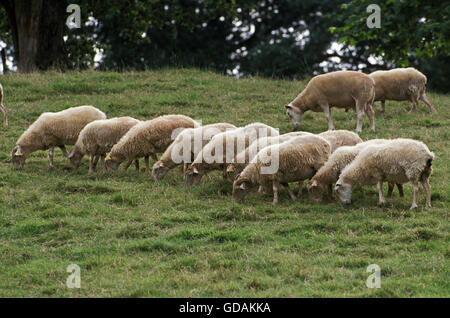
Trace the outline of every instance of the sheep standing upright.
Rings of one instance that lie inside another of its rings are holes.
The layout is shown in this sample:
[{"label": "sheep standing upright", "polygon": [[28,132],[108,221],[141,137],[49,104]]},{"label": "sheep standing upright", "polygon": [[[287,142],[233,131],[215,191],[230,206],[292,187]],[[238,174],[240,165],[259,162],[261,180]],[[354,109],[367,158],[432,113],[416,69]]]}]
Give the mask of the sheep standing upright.
[{"label": "sheep standing upright", "polygon": [[4,94],[3,88],[1,84],[0,85],[0,110],[3,114],[4,126],[8,126],[7,112],[6,109],[3,104]]},{"label": "sheep standing upright", "polygon": [[411,67],[407,68],[398,68],[386,71],[376,71],[368,75],[375,81],[375,97],[374,101],[381,101],[383,114],[385,111],[385,100],[394,100],[399,101],[408,100],[412,102],[413,106],[411,111],[415,111],[420,100],[427,104],[431,112],[435,112],[435,110],[431,103],[426,97],[425,88],[427,80],[426,76],[414,68]]},{"label": "sheep standing upright", "polygon": [[375,95],[375,83],[373,79],[367,75],[359,72],[351,71],[338,71],[316,76],[310,80],[305,89],[291,102],[285,106],[287,110],[286,112],[291,120],[294,127],[299,126],[304,113],[309,110],[316,112],[323,111],[328,121],[328,129],[333,131],[334,127],[331,118],[330,111],[330,107],[347,108],[355,109],[357,114],[357,124],[356,131],[361,133],[364,114],[365,113],[369,116],[371,130],[375,130],[374,113],[371,106]]},{"label": "sheep standing upright", "polygon": [[[330,199],[333,199],[332,190],[332,185],[337,182],[342,171],[342,170],[352,162],[360,152],[368,146],[373,145],[385,144],[391,141],[390,140],[384,139],[373,139],[368,141],[357,144],[353,146],[344,146],[339,148],[331,154],[325,165],[320,168],[310,181],[307,186],[310,197],[317,202],[321,201],[325,186],[328,186],[328,191]],[[388,198],[392,195],[394,185],[390,183],[389,184]],[[403,189],[401,184],[396,184],[399,190],[400,196],[403,196]]]},{"label": "sheep standing upright", "polygon": [[106,157],[105,162],[108,169],[116,170],[121,163],[126,160],[129,162],[144,157],[146,166],[145,174],[149,174],[149,156],[156,162],[158,153],[164,152],[183,129],[188,128],[194,128],[200,125],[190,117],[182,115],[165,115],[146,121],[139,123],[134,126],[114,145],[109,153]]},{"label": "sheep standing upright", "polygon": [[[237,127],[228,123],[216,123],[194,128],[188,128],[184,130],[178,135],[170,146],[166,150],[161,157],[160,160],[155,163],[152,170],[152,174],[155,180],[160,180],[165,177],[169,170],[177,166],[179,163],[183,162],[183,173],[185,173],[188,163],[193,161],[201,150],[214,136],[227,130],[232,130]],[[184,149],[190,152],[187,154],[183,153]],[[183,160],[187,155],[190,160]],[[181,160],[174,161],[175,157]]]},{"label": "sheep standing upright", "polygon": [[59,147],[65,156],[69,156],[64,145],[73,145],[75,144],[82,129],[89,123],[95,120],[102,119],[106,119],[106,115],[103,112],[92,106],[87,105],[83,106],[74,107],[55,113],[48,112],[44,113],[21,135],[11,153],[13,166],[17,169],[22,169],[26,159],[31,153],[40,150],[45,150],[49,149],[49,159],[50,163],[49,170],[53,169],[53,161],[54,147]]},{"label": "sheep standing upright", "polygon": [[343,203],[347,204],[351,203],[352,186],[356,185],[359,186],[376,184],[379,194],[379,204],[386,203],[382,191],[382,183],[385,181],[400,184],[411,182],[414,188],[412,205],[411,209],[416,208],[419,189],[419,182],[421,182],[426,194],[426,206],[431,208],[431,190],[429,182],[429,178],[432,172],[432,163],[434,155],[423,142],[410,139],[399,138],[393,140],[386,144],[376,145],[369,146],[362,150],[352,163],[343,170],[335,186],[336,192]]},{"label": "sheep standing upright", "polygon": [[[303,181],[312,177],[315,173],[327,160],[331,152],[330,143],[323,138],[315,135],[306,135],[293,138],[283,143],[273,145],[263,148],[235,180],[233,184],[233,197],[239,202],[252,186],[259,185],[265,188],[272,186],[274,195],[273,200],[273,204],[278,204],[278,191],[281,186],[287,189],[292,200],[296,198],[290,189],[288,183],[291,182],[299,182],[300,189]],[[272,171],[263,171],[263,168],[267,170],[268,167],[272,167],[277,168]],[[278,167],[277,166],[276,160],[278,160]]]},{"label": "sheep standing upright", "polygon": [[131,117],[126,116],[94,121],[86,125],[82,130],[75,145],[70,152],[68,157],[74,169],[77,169],[81,160],[85,154],[89,155],[90,162],[89,167],[89,174],[91,174],[95,168],[100,156],[102,159],[102,163],[105,170],[106,168],[104,160],[106,153],[110,151],[113,146],[119,141],[121,137],[140,121]]}]

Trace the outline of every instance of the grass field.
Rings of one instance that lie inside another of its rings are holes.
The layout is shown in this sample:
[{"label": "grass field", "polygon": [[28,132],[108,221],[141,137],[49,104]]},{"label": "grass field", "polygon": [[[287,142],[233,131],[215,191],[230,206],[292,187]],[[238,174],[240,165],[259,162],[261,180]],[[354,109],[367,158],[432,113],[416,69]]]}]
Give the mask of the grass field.
[{"label": "grass field", "polygon": [[[74,105],[93,104],[110,117],[128,115],[141,119],[149,119],[163,114],[180,113],[202,120],[203,124],[224,121],[239,125],[260,121],[280,129],[281,134],[292,130],[283,107],[305,87],[305,82],[261,79],[237,79],[199,70],[165,70],[153,72],[123,73],[80,72],[10,75],[0,78],[6,93],[5,105],[9,112],[10,127],[0,127],[0,297],[221,297],[450,297],[449,262],[449,181],[450,95],[427,93],[438,113],[431,115],[425,104],[420,104],[418,112],[409,115],[410,104],[406,102],[387,102],[385,115],[376,114],[376,133],[369,132],[367,117],[361,135],[362,139],[401,137],[421,139],[435,153],[434,172],[431,178],[433,208],[426,210],[424,193],[421,187],[419,208],[411,212],[412,185],[405,185],[405,198],[399,198],[397,190],[385,206],[379,208],[376,187],[366,187],[363,194],[356,192],[350,207],[326,200],[320,205],[304,197],[293,204],[285,191],[281,191],[279,207],[271,206],[271,195],[250,194],[242,203],[233,202],[231,195],[232,185],[223,181],[220,172],[212,173],[197,187],[187,187],[178,169],[172,170],[165,179],[156,183],[149,177],[130,169],[127,173],[120,169],[115,173],[99,171],[91,177],[87,175],[87,157],[83,160],[81,168],[75,173],[59,150],[55,150],[55,170],[48,173],[48,152],[35,152],[27,161],[23,171],[14,171],[10,162],[10,152],[21,133],[44,111],[58,111]],[[332,109],[332,118],[337,129],[354,130],[357,125],[355,112]],[[302,130],[320,132],[328,129],[323,113],[306,113]],[[66,288],[67,266],[73,263],[81,267],[81,289]],[[366,288],[368,264],[378,264],[381,268],[381,289]]]}]

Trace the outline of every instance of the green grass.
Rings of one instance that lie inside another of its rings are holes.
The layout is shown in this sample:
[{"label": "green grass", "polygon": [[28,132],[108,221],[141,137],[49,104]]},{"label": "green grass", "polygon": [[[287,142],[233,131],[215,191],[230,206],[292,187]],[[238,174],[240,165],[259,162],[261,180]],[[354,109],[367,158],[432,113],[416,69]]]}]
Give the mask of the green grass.
[{"label": "green grass", "polygon": [[[14,171],[10,162],[10,152],[21,133],[44,111],[58,111],[74,105],[91,104],[106,112],[109,117],[127,115],[142,119],[149,119],[162,114],[182,113],[207,123],[224,121],[239,125],[260,121],[279,128],[282,134],[292,129],[283,106],[300,92],[306,83],[256,78],[237,79],[198,70],[164,70],[155,72],[125,73],[76,72],[11,75],[0,78],[5,90],[10,122],[9,128],[0,127],[0,296],[5,297],[86,297],[175,297],[338,297],[450,297],[449,262],[449,155],[450,95],[427,93],[439,113],[431,115],[423,103],[415,114],[407,113],[411,106],[406,102],[387,102],[385,115],[376,114],[376,133],[369,132],[366,117],[362,138],[410,137],[424,141],[435,154],[434,172],[431,178],[433,208],[426,211],[424,194],[421,190],[418,210],[409,211],[413,191],[410,184],[405,185],[405,198],[399,198],[397,190],[386,206],[378,207],[376,187],[366,187],[363,194],[356,192],[350,207],[326,200],[321,205],[309,200],[306,194],[296,203],[291,203],[286,192],[281,192],[279,206],[273,208],[270,195],[250,194],[241,204],[232,201],[230,184],[223,181],[219,172],[210,174],[198,187],[186,186],[177,168],[172,170],[161,183],[134,171],[111,173],[100,171],[91,176],[87,176],[87,157],[75,173],[59,150],[55,150],[55,171],[48,173],[47,152],[35,152],[27,161],[23,171]],[[356,126],[355,112],[332,109],[332,116],[336,128],[354,130]],[[327,123],[322,113],[306,113],[302,130],[317,132],[327,130]],[[365,284],[368,275],[366,267],[374,263],[381,267],[381,289],[368,289]],[[81,289],[66,288],[67,266],[74,263],[81,267]]]}]

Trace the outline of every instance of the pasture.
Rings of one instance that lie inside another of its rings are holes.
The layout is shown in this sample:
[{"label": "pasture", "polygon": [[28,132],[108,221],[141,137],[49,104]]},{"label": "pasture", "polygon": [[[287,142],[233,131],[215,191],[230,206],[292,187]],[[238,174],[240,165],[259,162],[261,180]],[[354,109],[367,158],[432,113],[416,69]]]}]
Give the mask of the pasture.
[{"label": "pasture", "polygon": [[[424,193],[421,187],[418,210],[409,210],[412,198],[412,184],[405,184],[405,198],[399,198],[397,188],[385,206],[379,206],[376,186],[365,187],[363,193],[355,191],[350,207],[326,198],[320,205],[308,199],[305,187],[302,198],[293,203],[285,191],[280,191],[280,204],[274,208],[271,195],[252,193],[239,204],[231,198],[232,184],[223,180],[220,171],[212,172],[196,187],[187,187],[178,168],[171,170],[165,179],[158,182],[131,167],[126,173],[122,167],[114,173],[97,168],[97,173],[87,176],[88,158],[84,157],[80,169],[74,171],[59,149],[55,149],[55,170],[48,172],[48,152],[35,152],[28,158],[23,171],[14,171],[10,162],[10,153],[18,137],[44,111],[57,111],[73,106],[91,104],[105,112],[109,118],[128,115],[140,119],[150,119],[163,114],[176,113],[185,114],[206,124],[225,121],[238,126],[257,121],[279,128],[281,134],[292,130],[283,106],[296,97],[307,82],[262,79],[264,78],[238,79],[196,69],[169,69],[157,71],[116,73],[87,71],[62,73],[54,72],[8,75],[0,78],[5,91],[5,105],[9,113],[9,127],[0,127],[0,297],[383,297],[450,297],[449,264],[449,205],[450,95],[427,93],[438,114],[430,114],[425,104],[421,103],[416,113],[408,113],[410,102],[387,102],[385,115],[376,112],[376,132],[370,132],[366,116],[361,135],[362,139],[405,137],[422,140],[436,156],[431,180],[433,208],[426,210]],[[328,129],[324,114],[307,112],[304,117],[302,130],[318,133]],[[355,130],[356,113],[333,109],[331,113],[336,129]],[[377,263],[381,269],[381,289],[366,288],[366,267]],[[81,289],[66,288],[67,268],[72,263],[81,267]]]}]

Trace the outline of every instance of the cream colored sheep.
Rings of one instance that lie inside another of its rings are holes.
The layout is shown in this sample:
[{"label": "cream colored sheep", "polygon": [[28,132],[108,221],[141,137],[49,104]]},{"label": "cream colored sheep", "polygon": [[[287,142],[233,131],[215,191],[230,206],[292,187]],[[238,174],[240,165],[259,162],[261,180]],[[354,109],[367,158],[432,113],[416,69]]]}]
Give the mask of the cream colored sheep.
[{"label": "cream colored sheep", "polygon": [[75,144],[82,129],[89,123],[95,120],[102,119],[106,119],[106,115],[103,112],[92,106],[77,106],[55,113],[47,112],[42,114],[20,137],[11,153],[13,166],[17,169],[22,169],[26,159],[33,151],[49,149],[49,157],[50,165],[49,169],[53,169],[53,161],[54,147],[59,147],[65,156],[69,156],[64,145],[73,145]]},{"label": "cream colored sheep", "polygon": [[[322,197],[325,186],[328,186],[328,192],[331,199],[332,199],[332,185],[336,183],[343,169],[352,162],[361,151],[368,146],[373,145],[385,144],[391,141],[390,140],[384,139],[374,139],[351,146],[345,146],[341,147],[331,154],[328,160],[311,179],[307,186],[308,191],[311,198],[318,202],[322,201]],[[393,184],[389,183],[388,197],[392,196]],[[399,190],[400,196],[403,196],[403,189],[401,184],[396,184]]]},{"label": "cream colored sheep", "polygon": [[100,157],[101,157],[103,166],[106,169],[104,161],[106,153],[110,151],[111,149],[120,139],[124,135],[134,126],[140,122],[139,120],[126,116],[128,117],[119,117],[108,119],[94,121],[86,125],[82,130],[75,145],[72,149],[68,156],[74,169],[77,169],[84,155],[89,155],[89,175],[93,172]]},{"label": "cream colored sheep", "polygon": [[347,166],[342,172],[336,184],[336,192],[343,203],[347,204],[351,203],[352,185],[360,186],[376,184],[379,194],[379,203],[383,204],[385,201],[382,190],[382,182],[386,181],[401,184],[408,182],[412,182],[414,189],[413,198],[411,209],[416,208],[420,181],[426,192],[426,206],[431,208],[431,191],[429,183],[429,177],[432,172],[432,162],[434,158],[434,154],[430,152],[427,146],[422,142],[414,140],[398,138],[393,140],[386,144],[369,146],[362,150],[352,163]]},{"label": "cream colored sheep", "polygon": [[[166,150],[159,160],[153,165],[152,174],[155,180],[161,180],[168,172],[171,169],[183,162],[184,168],[182,173],[186,173],[186,165],[194,160],[203,147],[216,135],[225,131],[234,129],[237,127],[228,123],[217,123],[194,128],[186,129],[179,134],[171,145]],[[189,150],[189,154],[184,154],[183,150]]]},{"label": "cream colored sheep", "polygon": [[431,112],[436,112],[430,101],[426,98],[425,88],[427,80],[426,76],[414,68],[410,67],[408,68],[398,68],[386,71],[376,71],[368,75],[375,81],[375,101],[381,101],[382,107],[382,112],[385,112],[385,100],[394,100],[399,101],[408,100],[412,102],[413,106],[411,111],[415,111],[420,100],[426,103]]},{"label": "cream colored sheep", "polygon": [[227,165],[227,176],[230,181],[234,181],[237,175],[243,171],[248,164],[257,154],[260,150],[268,146],[276,144],[282,143],[296,137],[304,135],[313,135],[308,132],[291,132],[279,136],[267,137],[263,137],[256,140],[252,143],[247,148],[236,155],[232,162]]},{"label": "cream colored sheep", "polygon": [[374,114],[371,106],[375,95],[375,84],[372,78],[365,74],[353,71],[338,71],[316,76],[310,80],[305,89],[291,102],[285,106],[287,110],[286,112],[291,120],[294,127],[299,126],[304,113],[309,110],[316,112],[323,111],[328,121],[328,129],[333,131],[334,127],[331,118],[330,111],[330,107],[347,108],[355,109],[357,114],[357,124],[356,131],[361,133],[364,114],[364,112],[368,115],[370,122],[370,129],[375,130]]},{"label": "cream colored sheep", "polygon": [[[327,160],[330,154],[330,143],[321,137],[313,135],[306,135],[293,138],[283,143],[269,146],[262,149],[257,155],[236,179],[233,184],[233,197],[238,201],[242,200],[243,196],[248,192],[251,186],[259,185],[265,188],[272,186],[274,195],[273,204],[278,204],[278,191],[281,185],[286,188],[292,200],[297,199],[287,184],[290,182],[299,182],[299,188],[301,189],[303,181],[312,177],[315,173]],[[278,169],[273,173],[267,173],[261,170],[274,164],[274,160],[278,160]]]},{"label": "cream colored sheep", "polygon": [[223,170],[223,177],[226,178],[226,164],[231,162],[235,155],[247,148],[253,141],[264,136],[279,136],[278,130],[261,123],[254,123],[252,124],[219,134],[215,135],[207,145],[200,151],[192,164],[186,171],[185,175],[187,183],[191,185],[195,185],[199,183],[203,175],[212,170]]},{"label": "cream colored sheep", "polygon": [[331,148],[331,154],[340,147],[345,146],[353,146],[364,141],[355,133],[350,131],[344,130],[334,130],[332,131],[328,131],[317,134],[327,140],[330,144]]},{"label": "cream colored sheep", "polygon": [[149,156],[156,162],[158,153],[164,152],[180,132],[185,128],[194,128],[200,125],[191,118],[183,115],[165,115],[154,119],[138,123],[134,126],[120,139],[118,143],[114,145],[109,153],[106,157],[105,162],[108,169],[116,170],[121,163],[126,160],[133,161],[143,157],[145,158],[146,168],[145,173],[149,174]]},{"label": "cream colored sheep", "polygon": [[0,83],[0,110],[3,114],[4,126],[8,126],[7,112],[5,106],[4,108],[3,102],[4,94],[2,85]]}]

